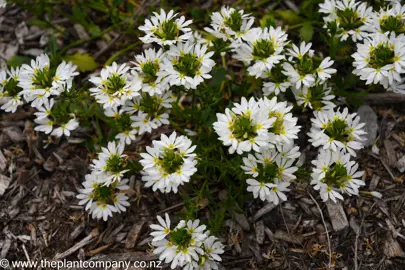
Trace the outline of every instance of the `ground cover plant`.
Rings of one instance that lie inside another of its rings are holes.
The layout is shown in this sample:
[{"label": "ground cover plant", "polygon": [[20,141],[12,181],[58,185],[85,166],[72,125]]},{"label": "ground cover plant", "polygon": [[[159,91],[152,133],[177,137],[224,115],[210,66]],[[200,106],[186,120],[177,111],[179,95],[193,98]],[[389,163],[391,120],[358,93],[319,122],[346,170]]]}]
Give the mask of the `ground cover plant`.
[{"label": "ground cover plant", "polygon": [[189,3],[181,1],[0,1],[0,32],[4,33],[0,48],[2,67],[0,71],[0,188],[1,256],[8,259],[133,260],[161,260],[170,269],[313,269],[402,269],[405,265],[404,238],[405,213],[402,209],[405,196],[401,181],[405,170],[405,4],[397,1],[324,0],[288,1],[212,1]]}]

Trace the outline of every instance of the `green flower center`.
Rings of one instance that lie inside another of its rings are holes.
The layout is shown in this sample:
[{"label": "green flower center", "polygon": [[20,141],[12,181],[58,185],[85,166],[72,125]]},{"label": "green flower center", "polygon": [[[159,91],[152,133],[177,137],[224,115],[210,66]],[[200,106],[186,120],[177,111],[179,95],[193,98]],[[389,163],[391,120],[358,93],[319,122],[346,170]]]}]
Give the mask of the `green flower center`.
[{"label": "green flower center", "polygon": [[340,27],[347,31],[351,30],[356,29],[363,25],[364,23],[362,19],[357,12],[349,8],[347,8],[343,10],[337,9],[336,13],[337,13],[338,20],[339,24]]},{"label": "green flower center", "polygon": [[240,141],[252,139],[252,138],[256,137],[257,133],[257,129],[255,125],[252,122],[249,116],[245,115],[240,115],[242,116],[237,117],[234,121],[231,128],[233,132],[234,137]]},{"label": "green flower center", "polygon": [[380,21],[380,27],[383,33],[388,32],[394,32],[398,35],[404,33],[405,33],[405,20],[402,19],[394,16],[390,16],[381,20]]},{"label": "green flower center", "polygon": [[393,49],[390,46],[387,41],[387,43],[381,44],[374,48],[370,55],[369,64],[372,67],[378,69],[384,66],[389,64],[393,64],[395,60],[395,53]]},{"label": "green flower center", "polygon": [[42,70],[38,70],[34,73],[33,80],[33,85],[36,86],[36,89],[45,88],[43,89],[50,88],[52,85],[52,83],[55,77],[56,70],[52,69],[49,68],[49,66],[45,66]]},{"label": "green flower center", "polygon": [[162,106],[163,100],[161,97],[157,96],[151,96],[147,93],[142,93],[142,98],[139,105],[137,109],[141,110],[142,111],[147,114],[149,118],[156,118],[163,114],[165,110]]},{"label": "green flower center", "polygon": [[111,95],[117,92],[122,92],[124,87],[126,86],[126,80],[122,77],[117,74],[114,73],[108,78],[104,85],[105,86],[104,90],[109,94]]},{"label": "green flower center", "polygon": [[307,54],[305,54],[300,60],[299,58],[299,62],[296,66],[296,68],[299,74],[303,76],[307,75],[305,74],[310,74],[314,72],[313,63],[313,61],[311,57]]},{"label": "green flower center", "polygon": [[174,69],[184,76],[194,77],[198,72],[200,68],[201,64],[199,60],[195,54],[185,54],[180,56],[176,63],[173,64]]},{"label": "green flower center", "polygon": [[14,97],[18,95],[18,93],[23,89],[18,86],[18,80],[14,78],[10,78],[6,83],[4,86],[4,92],[5,92],[7,96]]},{"label": "green flower center", "polygon": [[348,178],[347,171],[343,164],[339,163],[337,163],[330,167],[327,171],[323,180],[322,178],[322,182],[326,183],[327,185],[331,187],[335,186],[340,187],[344,186],[344,182],[346,182]]},{"label": "green flower center", "polygon": [[170,20],[171,21],[165,21],[160,24],[156,30],[155,33],[158,37],[165,41],[166,40],[176,40],[179,34],[179,30],[177,25],[174,21]]},{"label": "green flower center", "polygon": [[322,85],[316,85],[308,89],[306,96],[304,97],[305,101],[306,102],[310,103],[312,106],[313,110],[318,111],[322,109],[324,105],[322,101],[325,96],[325,91]]},{"label": "green flower center", "polygon": [[190,245],[192,240],[192,234],[185,228],[179,228],[174,230],[169,234],[172,242],[182,250],[186,250]]},{"label": "green flower center", "polygon": [[157,77],[157,73],[159,70],[159,65],[156,63],[151,61],[147,61],[149,62],[144,63],[142,67],[143,77],[142,79],[144,83],[153,83],[156,81]]},{"label": "green flower center", "polygon": [[184,162],[183,157],[181,154],[173,149],[165,149],[161,160],[160,161],[160,165],[164,170],[166,173],[171,174],[176,172],[180,169]]},{"label": "green flower center", "polygon": [[286,134],[284,123],[284,116],[282,113],[273,111],[269,113],[269,118],[276,117],[276,120],[274,121],[272,127],[268,130],[271,132],[278,135],[285,134]]},{"label": "green flower center", "polygon": [[282,68],[283,63],[279,63],[281,64],[277,64],[271,71],[272,72],[269,72],[265,75],[268,75],[272,82],[277,83],[282,83],[287,81],[288,77],[282,72],[283,70],[283,66]]},{"label": "green flower center", "polygon": [[115,119],[117,120],[116,123],[118,128],[120,132],[123,132],[132,130],[132,120],[130,119],[130,115],[126,113],[123,113],[119,114],[118,118]]},{"label": "green flower center", "polygon": [[275,179],[279,178],[281,174],[281,172],[279,168],[276,163],[273,163],[273,162],[269,160],[267,162],[266,159],[264,164],[259,164],[258,168],[259,172],[258,180],[262,183],[274,183]]},{"label": "green flower center", "polygon": [[328,123],[325,129],[325,134],[326,134],[331,138],[338,141],[343,142],[349,141],[349,135],[350,129],[348,129],[348,126],[345,120],[337,118],[332,121]]},{"label": "green flower center", "polygon": [[124,160],[120,157],[121,156],[116,154],[111,156],[107,159],[106,164],[105,170],[110,172],[117,173],[121,172],[124,169],[125,165],[125,160]]},{"label": "green flower center", "polygon": [[253,43],[253,47],[252,56],[253,54],[255,60],[260,60],[265,59],[271,56],[275,51],[275,49],[271,40],[265,39],[259,39]]},{"label": "green flower center", "polygon": [[224,24],[236,32],[239,32],[242,25],[242,15],[236,10],[234,10],[230,15],[229,17],[224,20]]}]

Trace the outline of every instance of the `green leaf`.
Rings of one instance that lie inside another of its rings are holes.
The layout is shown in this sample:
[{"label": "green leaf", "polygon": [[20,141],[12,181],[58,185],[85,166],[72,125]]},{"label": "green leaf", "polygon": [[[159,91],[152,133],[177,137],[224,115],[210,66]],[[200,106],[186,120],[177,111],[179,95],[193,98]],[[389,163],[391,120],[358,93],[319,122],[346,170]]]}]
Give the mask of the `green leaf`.
[{"label": "green leaf", "polygon": [[19,55],[11,57],[7,62],[7,65],[11,67],[17,67],[23,65],[21,64],[26,64],[30,62],[31,59],[29,57],[25,56],[17,56]]},{"label": "green leaf", "polygon": [[269,27],[271,26],[276,27],[276,21],[273,15],[271,14],[267,14],[263,16],[261,20],[260,18],[260,25],[262,28]]},{"label": "green leaf", "polygon": [[63,58],[66,62],[67,61],[71,62],[78,67],[79,71],[83,72],[92,71],[96,69],[99,65],[95,60],[93,57],[88,54],[84,54],[76,53],[76,54],[68,56],[66,56]]},{"label": "green leaf", "polygon": [[314,32],[314,28],[310,21],[305,21],[303,24],[303,25],[300,30],[300,36],[303,40],[307,42],[311,40],[313,40],[312,39]]},{"label": "green leaf", "polygon": [[287,24],[292,25],[298,24],[303,22],[305,20],[293,11],[291,10],[278,10],[277,9],[276,14],[284,20]]}]

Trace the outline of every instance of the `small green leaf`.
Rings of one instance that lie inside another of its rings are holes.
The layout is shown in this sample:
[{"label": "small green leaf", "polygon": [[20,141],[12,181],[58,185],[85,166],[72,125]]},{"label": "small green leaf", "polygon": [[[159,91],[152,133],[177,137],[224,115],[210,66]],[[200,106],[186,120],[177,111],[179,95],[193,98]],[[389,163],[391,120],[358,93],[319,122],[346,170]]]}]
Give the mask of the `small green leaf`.
[{"label": "small green leaf", "polygon": [[29,57],[23,56],[17,56],[19,55],[11,57],[7,62],[7,65],[11,67],[17,67],[23,65],[21,64],[26,64],[30,62],[31,59]]},{"label": "small green leaf", "polygon": [[286,22],[290,25],[293,25],[301,23],[305,20],[293,11],[291,10],[277,10],[276,13],[279,16]]},{"label": "small green leaf", "polygon": [[314,28],[311,23],[312,22],[307,21],[303,23],[303,25],[300,30],[300,36],[303,40],[307,42],[311,40],[313,40],[312,39],[314,32]]},{"label": "small green leaf", "polygon": [[79,71],[83,72],[92,71],[96,69],[99,65],[95,60],[93,57],[88,54],[84,54],[76,53],[76,54],[68,56],[65,56],[64,59],[66,61],[71,62],[78,67]]}]

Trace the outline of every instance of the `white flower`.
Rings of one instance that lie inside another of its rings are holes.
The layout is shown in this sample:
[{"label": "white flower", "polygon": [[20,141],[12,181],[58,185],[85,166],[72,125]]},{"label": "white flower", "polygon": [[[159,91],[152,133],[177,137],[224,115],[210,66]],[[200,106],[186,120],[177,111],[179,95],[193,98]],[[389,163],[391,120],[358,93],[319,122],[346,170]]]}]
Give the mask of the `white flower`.
[{"label": "white flower", "polygon": [[220,12],[213,12],[211,15],[211,28],[207,27],[203,29],[212,34],[216,37],[225,40],[230,40],[236,48],[243,40],[247,41],[247,33],[251,28],[254,22],[254,18],[248,14],[244,14],[244,10],[237,10],[223,5]]},{"label": "white flower", "polygon": [[331,87],[328,87],[326,82],[323,84],[316,84],[309,88],[304,86],[298,89],[293,86],[292,91],[299,106],[303,106],[303,108],[309,108],[316,111],[320,111],[329,110],[333,109],[336,105],[332,102],[335,97],[331,92]]},{"label": "white flower", "polygon": [[294,174],[298,168],[292,165],[300,155],[298,147],[291,143],[281,146],[279,146],[275,149],[266,150],[262,149],[262,152],[254,155],[249,154],[247,158],[243,158],[244,166],[241,166],[245,173],[255,178],[254,179],[250,178],[247,181],[248,186],[247,190],[253,193],[254,198],[259,197],[262,201],[266,200],[275,204],[279,204],[279,200],[285,201],[287,198],[284,193],[290,189],[286,188],[290,185],[290,181],[296,178]]},{"label": "white flower", "polygon": [[356,156],[355,150],[363,148],[363,135],[366,134],[363,128],[365,124],[360,122],[360,118],[357,113],[349,114],[346,106],[341,113],[339,109],[335,112],[334,110],[320,111],[314,111],[315,118],[311,118],[312,126],[308,136],[310,137],[309,141],[314,147],[323,146],[323,149],[329,149],[335,152],[341,149],[353,156]]},{"label": "white flower", "polygon": [[7,4],[6,0],[0,0],[0,8],[5,8]]},{"label": "white flower", "polygon": [[177,136],[175,132],[174,132],[168,137],[162,133],[160,141],[153,141],[153,147],[146,147],[147,153],[141,153],[142,158],[140,162],[144,169],[142,172],[143,176],[141,180],[146,181],[146,188],[151,186],[155,192],[158,188],[161,192],[167,193],[172,192],[177,193],[178,187],[186,182],[189,182],[191,176],[197,171],[196,166],[197,162],[193,153],[196,146],[192,146],[191,140],[184,136]]},{"label": "white flower", "polygon": [[253,150],[257,152],[260,150],[260,147],[270,147],[269,140],[269,130],[276,119],[274,118],[269,118],[267,111],[259,107],[259,103],[255,101],[254,96],[248,101],[243,97],[240,104],[235,103],[231,111],[227,107],[224,114],[217,113],[217,121],[213,125],[216,132],[219,136],[219,140],[221,140],[225,146],[229,146],[229,153],[234,153],[235,151],[239,154]]},{"label": "white flower", "polygon": [[54,121],[53,121],[46,117],[47,118],[36,119],[33,121],[37,124],[40,124],[34,128],[34,130],[44,132],[45,134],[49,134],[52,132],[53,128],[54,124],[55,125]]},{"label": "white flower", "polygon": [[283,65],[284,70],[283,72],[295,86],[296,89],[299,89],[303,86],[308,87],[312,87],[316,83],[324,83],[327,79],[331,78],[331,74],[337,73],[335,69],[329,67],[335,62],[328,57],[322,60],[321,63],[316,63],[313,57],[314,55],[314,51],[310,49],[313,43],[308,43],[302,42],[299,48],[293,44],[292,49],[288,49],[289,58],[289,62],[285,62]]},{"label": "white flower", "polygon": [[112,65],[102,69],[100,73],[100,77],[94,76],[90,78],[90,82],[97,86],[89,89],[95,97],[98,103],[103,104],[103,108],[110,108],[119,106],[124,104],[126,100],[129,100],[139,95],[138,91],[139,92],[142,86],[142,81],[139,76],[135,71],[131,75],[129,71],[129,66],[123,64],[119,66],[114,62]]},{"label": "white flower", "polygon": [[6,112],[14,113],[19,106],[23,104],[20,93],[22,90],[18,85],[18,80],[20,73],[20,68],[12,68],[9,70],[0,70],[0,104],[4,103],[0,108]]},{"label": "white flower", "polygon": [[105,178],[104,184],[107,186],[111,185],[113,182],[117,181],[119,182],[123,177],[124,173],[129,170],[125,169],[127,155],[123,154],[124,150],[125,144],[121,142],[117,144],[113,141],[108,143],[107,148],[102,147],[102,151],[98,155],[98,159],[93,160],[92,168],[94,172],[101,174],[101,173],[105,174],[106,180]]},{"label": "white flower", "polygon": [[183,43],[179,42],[175,45],[170,46],[170,49],[166,52],[167,58],[163,60],[162,67],[158,73],[158,80],[163,79],[163,83],[167,83],[171,85],[182,85],[187,89],[196,89],[197,86],[206,79],[212,78],[209,73],[215,64],[215,63],[211,58],[214,52],[207,52],[207,46],[187,41],[189,42]]},{"label": "white flower", "polygon": [[283,54],[284,47],[287,43],[287,34],[281,30],[281,27],[275,28],[271,27],[262,29],[258,28],[251,29],[246,35],[246,39],[247,43],[238,44],[235,57],[237,59],[244,62],[249,65],[253,62],[253,64],[247,68],[249,75],[263,78],[267,73],[271,71],[273,67],[286,57]]},{"label": "white flower", "polygon": [[222,261],[220,256],[224,251],[222,245],[215,236],[210,236],[210,232],[206,230],[206,225],[200,225],[200,220],[189,221],[181,220],[175,228],[171,230],[169,216],[165,213],[165,220],[158,216],[158,218],[160,225],[154,224],[150,227],[154,230],[150,233],[154,238],[151,243],[155,248],[153,252],[159,256],[159,260],[163,261],[166,263],[171,263],[170,268],[174,269],[177,267],[183,267],[183,269],[203,269],[207,270],[212,269],[218,269],[218,261]]},{"label": "white flower", "polygon": [[389,36],[385,34],[377,33],[365,39],[363,44],[357,43],[357,52],[352,55],[355,60],[353,63],[355,69],[353,73],[359,76],[361,80],[365,80],[366,84],[377,83],[382,84],[387,89],[396,82],[401,82],[400,74],[405,73],[405,39],[401,37],[396,37],[394,33]]},{"label": "white flower", "polygon": [[52,131],[51,135],[53,135],[57,137],[61,137],[63,135],[68,136],[66,137],[70,136],[70,131],[74,130],[79,126],[79,122],[75,119],[71,119],[66,123],[64,123],[60,125],[61,126],[57,128]]},{"label": "white flower", "polygon": [[300,130],[300,128],[297,124],[298,119],[292,115],[291,111],[293,106],[288,106],[286,102],[277,102],[277,97],[274,97],[270,100],[265,97],[259,100],[259,105],[260,109],[264,111],[270,119],[273,119],[271,126],[269,130],[269,139],[272,144],[278,145],[287,144],[294,140],[294,139],[298,138],[298,133]]},{"label": "white flower", "polygon": [[319,153],[317,159],[311,162],[314,166],[311,176],[312,180],[310,185],[314,185],[314,190],[319,190],[321,198],[325,202],[330,199],[335,202],[339,199],[343,200],[341,193],[346,193],[350,195],[358,195],[360,187],[366,184],[360,179],[364,172],[362,171],[358,171],[358,165],[355,161],[350,161],[350,154],[345,154],[343,150],[334,152],[327,149],[322,149]]},{"label": "white flower", "polygon": [[38,108],[51,96],[58,96],[65,91],[69,91],[72,86],[73,77],[79,74],[76,70],[76,66],[64,61],[56,67],[50,65],[49,57],[44,53],[36,58],[36,60],[32,60],[30,64],[23,64],[20,71],[20,75],[18,78],[19,82],[18,86],[24,90],[20,94],[24,96],[24,98],[27,102],[31,102],[31,106]]},{"label": "white flower", "polygon": [[354,0],[325,0],[324,3],[321,3],[319,12],[327,14],[324,18],[325,23],[324,27],[330,32],[330,27],[329,23],[334,22],[337,28],[337,35],[341,41],[346,41],[350,36],[354,43],[355,42],[362,39],[368,35],[371,30],[369,25],[372,18],[373,11],[372,7],[368,7],[367,3]]},{"label": "white flower", "polygon": [[151,43],[155,42],[161,45],[171,45],[179,41],[185,41],[189,39],[192,35],[191,29],[187,27],[192,23],[192,20],[188,20],[186,21],[184,15],[177,19],[177,12],[175,15],[173,10],[171,10],[167,13],[161,8],[160,14],[153,12],[154,16],[149,19],[145,19],[145,25],[139,27],[140,30],[145,32],[145,36],[140,37],[141,41],[145,43]]},{"label": "white flower", "polygon": [[153,224],[151,225],[150,226],[151,229],[155,230],[153,233],[152,231],[150,235],[154,237],[153,240],[154,241],[158,241],[164,239],[170,232],[171,231],[170,226],[170,219],[167,213],[165,215],[165,221],[162,217],[158,216],[157,215],[158,222],[159,220],[160,225]]},{"label": "white flower", "polygon": [[401,82],[396,82],[395,80],[392,84],[391,83],[387,89],[389,91],[396,92],[394,93],[404,94],[405,96],[405,79],[403,78],[402,77]]},{"label": "white flower", "polygon": [[115,213],[126,212],[126,208],[130,205],[128,201],[128,197],[120,192],[130,188],[125,184],[128,183],[128,179],[122,179],[120,182],[116,181],[107,187],[105,183],[110,181],[107,175],[94,172],[85,176],[85,180],[82,184],[84,188],[79,190],[80,193],[76,196],[80,200],[78,205],[86,205],[85,210],[92,214],[92,218],[102,219],[105,221]]},{"label": "white flower", "polygon": [[162,49],[157,50],[151,48],[144,51],[144,53],[135,56],[135,69],[138,73],[139,77],[142,81],[142,91],[148,93],[152,96],[156,93],[157,94],[162,94],[170,88],[167,82],[163,82],[157,75],[161,68],[162,63],[166,56]]}]

